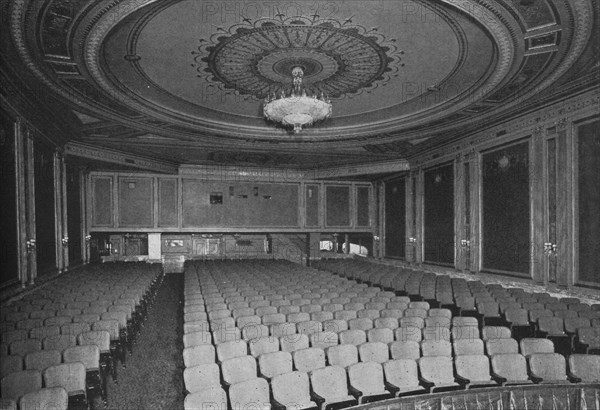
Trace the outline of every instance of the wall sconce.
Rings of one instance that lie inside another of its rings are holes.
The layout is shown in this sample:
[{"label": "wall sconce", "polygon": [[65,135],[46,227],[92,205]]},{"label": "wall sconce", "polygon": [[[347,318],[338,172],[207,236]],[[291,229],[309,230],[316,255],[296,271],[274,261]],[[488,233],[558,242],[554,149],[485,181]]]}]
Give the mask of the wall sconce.
[{"label": "wall sconce", "polygon": [[463,239],[462,241],[461,239],[461,246],[464,248],[470,248],[470,241],[468,240]]},{"label": "wall sconce", "polygon": [[36,240],[34,239],[29,239],[31,240],[27,240],[26,244],[27,250],[28,253],[32,253],[35,252],[36,248]]},{"label": "wall sconce", "polygon": [[414,244],[416,244],[417,240],[415,239],[417,238],[411,237],[408,238],[409,243]]},{"label": "wall sconce", "polygon": [[92,235],[86,235],[84,239],[85,239],[86,243],[92,242],[91,241],[92,237],[90,236]]},{"label": "wall sconce", "polygon": [[66,236],[62,238],[61,242],[63,247],[68,247],[69,244],[69,240],[68,236]]},{"label": "wall sconce", "polygon": [[380,239],[380,237],[376,235],[374,235],[373,238],[374,241],[379,241]]},{"label": "wall sconce", "polygon": [[551,242],[547,242],[545,243],[544,244],[544,249],[543,249],[545,254],[551,256],[555,256],[557,252],[557,244],[549,243]]}]

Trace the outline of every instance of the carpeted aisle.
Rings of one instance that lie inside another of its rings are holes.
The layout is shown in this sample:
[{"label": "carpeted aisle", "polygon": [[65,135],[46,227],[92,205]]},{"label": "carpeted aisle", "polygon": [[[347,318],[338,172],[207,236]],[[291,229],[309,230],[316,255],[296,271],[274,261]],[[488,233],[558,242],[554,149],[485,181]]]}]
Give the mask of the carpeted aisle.
[{"label": "carpeted aisle", "polygon": [[127,368],[122,368],[119,364],[118,375],[118,384],[114,384],[109,378],[108,383],[108,409],[130,409],[134,410],[159,409],[182,409],[184,397],[183,390],[183,361],[182,356],[183,310],[181,301],[183,296],[183,274],[167,274],[159,290],[155,301],[149,312],[148,316],[133,348],[133,354],[127,357]]}]

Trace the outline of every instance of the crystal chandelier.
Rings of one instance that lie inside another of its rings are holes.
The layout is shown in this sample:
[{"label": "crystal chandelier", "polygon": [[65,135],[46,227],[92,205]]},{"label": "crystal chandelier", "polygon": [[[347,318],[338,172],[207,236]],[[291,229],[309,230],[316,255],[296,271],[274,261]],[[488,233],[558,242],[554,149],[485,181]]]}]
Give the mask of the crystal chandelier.
[{"label": "crystal chandelier", "polygon": [[332,106],[330,101],[321,93],[320,97],[316,96],[310,97],[306,95],[306,91],[302,86],[302,81],[304,72],[301,67],[296,66],[292,69],[293,83],[293,87],[290,95],[286,96],[283,90],[279,99],[275,94],[266,98],[263,108],[263,112],[266,119],[288,126],[293,126],[294,133],[299,133],[303,127],[311,125],[315,122],[330,118],[332,111]]}]

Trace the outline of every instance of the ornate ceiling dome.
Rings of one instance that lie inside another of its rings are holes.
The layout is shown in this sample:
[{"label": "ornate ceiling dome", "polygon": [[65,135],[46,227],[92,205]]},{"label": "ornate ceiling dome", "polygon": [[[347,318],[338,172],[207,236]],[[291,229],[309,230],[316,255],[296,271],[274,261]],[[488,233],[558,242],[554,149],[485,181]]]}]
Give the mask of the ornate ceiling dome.
[{"label": "ornate ceiling dome", "polygon": [[[16,74],[43,85],[50,95],[73,109],[86,130],[83,139],[101,143],[118,137],[121,144],[144,149],[148,146],[248,147],[261,152],[273,146],[328,148],[375,154],[400,145],[405,153],[407,141],[456,136],[473,124],[498,120],[558,91],[555,85],[584,78],[595,69],[591,57],[598,42],[592,36],[598,4],[589,0],[530,0],[526,1],[456,0],[429,1],[421,0],[394,0],[326,2],[265,2],[194,0],[11,0],[6,6],[3,51]],[[292,138],[286,130],[272,127],[264,120],[260,102],[269,94],[290,86],[292,67],[302,67],[306,88],[329,95],[335,107],[333,117]],[[93,122],[110,123],[110,129],[95,126]]]}]

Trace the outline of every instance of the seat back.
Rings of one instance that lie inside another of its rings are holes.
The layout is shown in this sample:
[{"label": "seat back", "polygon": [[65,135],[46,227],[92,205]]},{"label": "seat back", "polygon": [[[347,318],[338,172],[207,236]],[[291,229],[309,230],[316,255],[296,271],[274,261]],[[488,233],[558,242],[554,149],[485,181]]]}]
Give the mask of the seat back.
[{"label": "seat back", "polygon": [[227,408],[227,396],[224,390],[220,387],[214,387],[209,389],[189,394],[185,397],[184,404],[184,410],[196,410],[206,408],[209,403],[219,409]]},{"label": "seat back", "polygon": [[327,350],[327,356],[329,364],[345,368],[353,364],[358,363],[358,351],[356,346],[351,344],[347,344],[343,345],[339,345],[330,347]]},{"label": "seat back", "polygon": [[10,343],[9,348],[9,353],[12,355],[18,355],[24,357],[27,353],[38,351],[42,349],[42,345],[40,340],[36,339],[26,339],[22,340],[17,340]]},{"label": "seat back", "polygon": [[410,359],[415,360],[420,357],[420,346],[418,342],[410,340],[404,341],[396,341],[390,344],[389,346],[392,359]]},{"label": "seat back", "polygon": [[62,360],[61,352],[57,350],[40,350],[42,351],[28,353],[24,358],[25,369],[30,370],[37,370],[41,372],[47,367],[60,364]]},{"label": "seat back", "polygon": [[298,322],[296,326],[297,326],[297,332],[300,333],[308,335],[315,333],[321,332],[323,331],[321,322],[312,320],[307,321],[299,322]]},{"label": "seat back", "polygon": [[498,326],[484,326],[482,332],[482,340],[486,341],[494,339],[503,339],[512,338],[511,331],[508,327]]},{"label": "seat back", "polygon": [[417,364],[415,360],[409,359],[394,359],[384,363],[383,366],[385,377],[388,382],[397,387],[405,387],[418,386],[419,384]]},{"label": "seat back", "polygon": [[570,372],[573,376],[580,378],[583,382],[590,383],[600,383],[600,355],[571,354],[568,360]]},{"label": "seat back", "polygon": [[308,349],[297,350],[292,353],[294,364],[296,370],[304,372],[308,372],[320,368],[325,367],[325,353],[323,349],[317,348],[306,348]]},{"label": "seat back", "polygon": [[392,330],[384,327],[385,328],[379,328],[371,329],[367,331],[367,338],[369,342],[377,342],[390,343],[394,341],[394,334]]},{"label": "seat back", "polygon": [[67,410],[68,404],[68,395],[66,390],[61,387],[53,387],[49,388],[45,388],[23,395],[19,401],[19,407],[21,410],[34,409],[44,409],[63,410]]},{"label": "seat back", "polygon": [[250,353],[252,356],[257,357],[261,355],[261,354],[279,351],[279,339],[274,337],[263,337],[261,338],[253,339],[249,341],[248,346],[249,344]]},{"label": "seat back", "polygon": [[445,340],[425,340],[421,342],[421,351],[423,357],[428,356],[452,356],[452,347],[449,341]]},{"label": "seat back", "polygon": [[82,333],[77,336],[77,340],[79,345],[96,345],[102,353],[110,351],[110,333],[105,330],[96,330]]},{"label": "seat back", "polygon": [[277,375],[291,372],[293,367],[292,355],[288,352],[278,351],[280,352],[267,353],[259,356],[258,361],[261,374],[267,378],[271,378]]},{"label": "seat back", "polygon": [[307,373],[303,371],[295,371],[293,372],[274,376],[271,382],[272,393],[275,401],[287,407],[289,406],[302,408],[311,402],[309,387],[309,381]]},{"label": "seat back", "polygon": [[193,393],[199,392],[213,388],[220,388],[220,367],[215,363],[211,363],[190,367],[186,367],[183,374],[185,387],[188,392]]},{"label": "seat back", "polygon": [[298,334],[291,334],[279,337],[280,350],[286,352],[293,352],[297,350],[309,348],[309,337],[305,334]]},{"label": "seat back", "polygon": [[[18,355],[10,355],[3,357],[0,361],[0,379],[5,376],[11,373],[18,372],[23,370],[23,358]],[[60,359],[60,353],[59,356]]]},{"label": "seat back", "polygon": [[352,344],[356,346],[366,342],[367,340],[365,331],[357,329],[352,329],[354,330],[349,330],[343,331],[339,333],[339,339],[341,344]]},{"label": "seat back", "polygon": [[529,364],[532,374],[541,378],[545,381],[562,381],[567,379],[565,358],[561,354],[555,353],[533,353],[529,358]]},{"label": "seat back", "polygon": [[63,362],[68,363],[80,362],[84,364],[86,371],[94,370],[98,370],[100,366],[100,351],[97,345],[81,345],[79,346],[69,347],[63,351]]},{"label": "seat back", "polygon": [[74,362],[72,363],[65,363],[47,368],[43,373],[43,378],[45,387],[62,387],[67,391],[68,395],[81,394],[86,394],[86,370],[84,364],[80,362]]},{"label": "seat back", "polygon": [[376,319],[375,318],[374,324],[375,328],[387,328],[393,330],[399,327],[399,323],[396,317],[381,317]]},{"label": "seat back", "polygon": [[243,340],[248,341],[254,339],[269,337],[269,329],[266,325],[260,324],[251,323],[242,328],[241,327],[242,337]]},{"label": "seat back", "polygon": [[526,357],[536,353],[554,353],[554,344],[551,340],[547,339],[537,338],[525,338],[520,341],[520,348],[521,354]]},{"label": "seat back", "polygon": [[280,322],[282,323],[277,323],[269,325],[270,331],[270,335],[278,338],[282,336],[296,334],[297,332],[296,324],[288,322]]},{"label": "seat back", "polygon": [[319,332],[309,335],[310,343],[311,347],[314,347],[324,349],[328,348],[328,347],[337,345],[339,342],[339,338],[337,333],[329,331],[322,331],[324,332]]},{"label": "seat back", "polygon": [[487,355],[491,356],[497,354],[504,354],[519,353],[518,343],[515,339],[511,338],[507,338],[505,339],[493,339],[486,342]]},{"label": "seat back", "polygon": [[42,377],[40,372],[36,370],[24,370],[22,371],[14,372],[7,375],[0,380],[0,387],[2,394],[2,398],[15,400],[16,401],[22,396],[26,394],[42,388]]},{"label": "seat back", "polygon": [[420,328],[414,327],[398,327],[394,332],[396,341],[409,341],[420,342],[423,338],[422,332]]},{"label": "seat back", "polygon": [[248,354],[248,347],[245,341],[231,341],[219,344],[216,348],[217,358],[219,362],[223,362],[225,360],[236,357],[245,356]]},{"label": "seat back", "polygon": [[270,407],[270,395],[268,382],[263,378],[254,378],[242,382],[231,385],[229,389],[229,396],[231,408],[236,409],[245,409],[256,408],[261,409]]},{"label": "seat back", "polygon": [[455,359],[455,366],[457,375],[466,378],[472,382],[491,381],[489,362],[488,356],[482,355],[467,355],[457,356]]},{"label": "seat back", "polygon": [[206,345],[212,345],[212,334],[207,331],[200,331],[196,332],[188,333],[183,335],[183,340],[184,348],[189,348],[197,346]]},{"label": "seat back", "polygon": [[368,342],[358,346],[359,356],[361,362],[370,362],[383,363],[389,360],[389,353],[387,344],[380,342]]},{"label": "seat back", "polygon": [[338,334],[343,331],[348,330],[348,324],[346,320],[338,319],[334,319],[332,320],[328,320],[324,322],[323,323],[323,327],[324,331],[328,331],[338,333]]},{"label": "seat back", "polygon": [[348,396],[347,375],[344,368],[336,365],[332,365],[323,368],[317,369],[310,373],[310,379],[313,390],[316,394],[322,397],[327,401],[331,401]]},{"label": "seat back", "polygon": [[189,367],[200,365],[202,364],[215,363],[215,346],[208,344],[198,345],[190,347],[185,347],[183,351],[184,366]]},{"label": "seat back", "polygon": [[525,357],[523,355],[516,353],[511,354],[496,354],[491,357],[492,372],[510,381],[523,382],[528,381],[529,377],[527,371],[527,365]]},{"label": "seat back", "polygon": [[421,357],[418,362],[421,375],[427,380],[432,382],[436,385],[450,383],[454,383],[454,376],[452,358],[448,356],[429,356],[425,357]]},{"label": "seat back", "polygon": [[453,342],[453,348],[455,356],[464,355],[484,355],[484,345],[482,339],[471,339],[473,340],[465,339],[461,339]]},{"label": "seat back", "polygon": [[371,362],[365,363],[357,363],[349,366],[348,371],[350,385],[361,392],[365,395],[376,393],[380,393],[385,391],[382,366],[379,363]]}]

